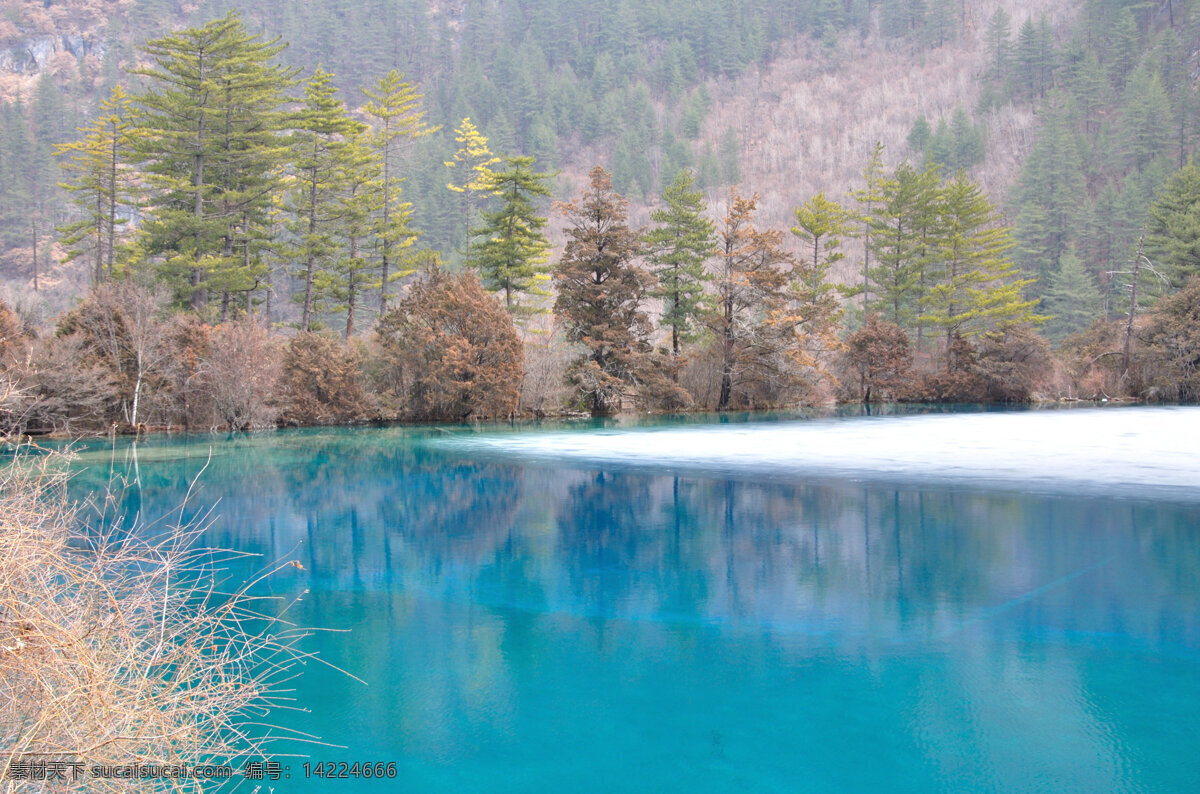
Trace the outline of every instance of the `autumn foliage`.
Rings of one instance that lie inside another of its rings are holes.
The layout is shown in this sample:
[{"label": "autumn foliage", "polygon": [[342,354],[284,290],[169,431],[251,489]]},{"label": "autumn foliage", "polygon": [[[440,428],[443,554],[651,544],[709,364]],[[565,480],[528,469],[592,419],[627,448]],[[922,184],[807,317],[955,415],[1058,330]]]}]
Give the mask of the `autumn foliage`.
[{"label": "autumn foliage", "polygon": [[508,417],[516,411],[522,375],[523,350],[510,316],[498,299],[485,291],[473,270],[452,274],[434,266],[413,283],[402,301],[379,322],[378,340],[381,351],[380,373],[399,410],[408,418],[427,420],[461,420]]}]

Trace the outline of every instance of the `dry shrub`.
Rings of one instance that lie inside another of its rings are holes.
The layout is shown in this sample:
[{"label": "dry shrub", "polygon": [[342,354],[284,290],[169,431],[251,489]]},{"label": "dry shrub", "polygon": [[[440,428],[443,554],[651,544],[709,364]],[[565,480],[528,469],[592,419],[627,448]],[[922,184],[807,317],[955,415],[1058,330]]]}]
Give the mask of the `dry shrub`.
[{"label": "dry shrub", "polygon": [[281,422],[294,425],[315,425],[352,422],[366,418],[372,411],[362,383],[361,358],[357,349],[332,336],[314,332],[304,332],[292,339],[284,350],[282,368],[282,391]]},{"label": "dry shrub", "polygon": [[268,428],[274,425],[278,413],[275,402],[280,374],[280,357],[278,347],[263,327],[249,320],[218,325],[208,335],[206,353],[198,371],[203,389],[219,421],[233,431]]},{"label": "dry shrub", "polygon": [[704,410],[715,410],[719,402],[722,370],[722,352],[719,344],[709,344],[702,346],[698,346],[687,355],[681,368],[680,383],[691,396],[694,407]]},{"label": "dry shrub", "polygon": [[106,428],[111,417],[118,412],[118,387],[110,368],[96,361],[85,341],[76,334],[43,340],[34,348],[25,381],[30,391],[30,402],[22,426],[34,431],[76,434],[86,430],[97,431]]},{"label": "dry shrub", "polygon": [[532,335],[524,341],[524,367],[519,404],[520,408],[539,417],[556,412],[565,405],[571,392],[563,378],[573,353],[562,337],[560,330],[557,326],[548,332]]},{"label": "dry shrub", "polygon": [[1192,402],[1200,401],[1200,277],[1193,277],[1183,290],[1159,301],[1140,335],[1144,353],[1143,359],[1147,396],[1152,399]]},{"label": "dry shrub", "polygon": [[[277,568],[228,594],[220,591],[223,567],[237,555],[197,547],[198,527],[170,529],[142,526],[129,531],[87,532],[65,497],[61,460],[49,455],[39,467],[20,457],[0,471],[0,791],[18,791],[10,762],[55,761],[85,763],[81,779],[48,785],[47,789],[84,791],[209,790],[200,780],[100,780],[86,774],[93,764],[237,764],[240,759],[265,756],[269,735],[293,735],[269,724],[278,709],[289,709],[287,684],[304,655],[296,645],[307,634],[280,619],[289,602],[249,594],[248,589]],[[103,525],[117,526],[110,513]]]},{"label": "dry shrub", "polygon": [[989,402],[1028,402],[1047,387],[1047,380],[1052,368],[1050,350],[1047,341],[1027,326],[1013,326],[998,332],[985,334],[978,345],[975,367],[983,386],[983,400]]},{"label": "dry shrub", "polygon": [[849,336],[841,360],[843,397],[867,403],[889,399],[903,399],[912,393],[912,349],[907,334],[897,325],[871,314],[862,328]]},{"label": "dry shrub", "polygon": [[146,420],[142,404],[146,396],[159,388],[163,371],[174,353],[164,342],[161,301],[156,295],[130,282],[102,284],[94,288],[85,301],[60,318],[56,334],[60,337],[76,337],[82,344],[83,364],[106,367],[116,387],[116,413],[108,418],[129,427],[136,427]]},{"label": "dry shrub", "polygon": [[[207,379],[206,366],[211,357],[212,329],[192,314],[178,314],[163,324],[163,344],[171,352],[162,369],[158,389],[147,396],[148,413],[154,417],[156,424],[182,425],[186,431],[213,426],[214,410],[210,389],[205,387]],[[260,377],[259,372],[247,369],[240,376],[252,380]]]},{"label": "dry shrub", "polygon": [[1123,344],[1123,328],[1121,323],[1099,320],[1085,330],[1068,336],[1059,347],[1057,355],[1065,374],[1068,397],[1089,400],[1108,399],[1122,394],[1121,371]]},{"label": "dry shrub", "polygon": [[520,394],[524,353],[510,315],[494,296],[485,291],[473,271],[451,274],[434,267],[413,284],[404,299],[380,321],[377,332],[383,360],[381,368],[391,373],[388,378],[395,390],[390,395],[395,402],[404,406],[407,417],[425,420],[458,420],[508,417],[515,412]]}]

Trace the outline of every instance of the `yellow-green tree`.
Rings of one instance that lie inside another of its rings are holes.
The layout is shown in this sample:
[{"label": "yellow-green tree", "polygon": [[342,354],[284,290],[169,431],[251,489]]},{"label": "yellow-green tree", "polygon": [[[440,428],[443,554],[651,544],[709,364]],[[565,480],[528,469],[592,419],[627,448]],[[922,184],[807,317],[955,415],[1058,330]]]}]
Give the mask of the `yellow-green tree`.
[{"label": "yellow-green tree", "polygon": [[406,275],[404,271],[393,268],[403,251],[414,244],[418,234],[411,228],[412,204],[401,199],[401,175],[398,160],[409,143],[438,131],[442,127],[429,125],[424,121],[425,112],[422,107],[423,96],[414,84],[406,81],[402,73],[394,69],[379,79],[373,87],[361,89],[370,101],[361,109],[376,125],[374,144],[379,154],[382,170],[378,184],[379,200],[376,229],[380,262],[379,316],[387,312],[389,282]]},{"label": "yellow-green tree", "polygon": [[122,214],[135,203],[134,190],[136,175],[132,167],[132,144],[137,134],[131,98],[119,83],[101,103],[99,112],[88,126],[80,129],[80,140],[54,146],[57,155],[69,157],[63,163],[63,169],[71,178],[64,186],[72,195],[82,217],[58,230],[64,234],[63,243],[73,247],[67,257],[68,261],[86,253],[91,255],[93,282],[100,283],[113,275],[119,228],[126,222]]},{"label": "yellow-green tree", "polygon": [[1007,253],[1015,246],[1011,229],[1000,224],[998,215],[979,185],[961,173],[944,185],[941,192],[938,256],[942,263],[942,272],[936,283],[931,286],[924,301],[925,312],[919,320],[945,330],[948,351],[956,338],[968,337],[1000,326],[1045,320],[1033,311],[1037,301],[1024,299],[1022,293],[1034,280],[1023,278]]},{"label": "yellow-green tree", "polygon": [[446,185],[451,191],[464,195],[466,200],[466,225],[469,229],[477,212],[487,196],[496,194],[492,167],[502,162],[502,158],[492,153],[489,147],[487,138],[477,129],[468,117],[463,119],[459,127],[455,129],[455,140],[460,146],[450,161],[445,161],[445,165],[459,175],[459,180],[450,182]]}]

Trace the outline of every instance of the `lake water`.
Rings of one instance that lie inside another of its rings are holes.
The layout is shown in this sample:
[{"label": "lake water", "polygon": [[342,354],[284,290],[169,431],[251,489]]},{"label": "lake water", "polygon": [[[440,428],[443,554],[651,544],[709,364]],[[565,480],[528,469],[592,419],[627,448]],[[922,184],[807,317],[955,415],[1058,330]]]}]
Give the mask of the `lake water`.
[{"label": "lake water", "polygon": [[216,509],[207,542],[300,563],[269,578],[270,592],[303,597],[292,617],[302,624],[350,631],[315,636],[310,646],[366,683],[310,664],[296,693],[310,713],[286,716],[288,724],[341,747],[292,747],[318,761],[394,761],[396,781],[305,780],[300,759],[286,760],[292,777],[262,790],[463,792],[826,791],[1178,792],[1200,790],[1200,408],[1118,409],[647,425],[601,424],[561,427],[322,430],[142,441],[135,468],[128,443],[84,450],[75,488],[82,493],[113,471],[135,478],[128,507],[152,518],[174,508],[205,463],[190,510]]}]

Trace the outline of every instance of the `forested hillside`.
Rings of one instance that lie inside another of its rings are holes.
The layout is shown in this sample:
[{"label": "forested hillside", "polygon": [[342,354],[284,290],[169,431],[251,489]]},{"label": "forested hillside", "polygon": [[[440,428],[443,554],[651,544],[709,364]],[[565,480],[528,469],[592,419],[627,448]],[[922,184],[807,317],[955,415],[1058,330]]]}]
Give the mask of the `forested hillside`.
[{"label": "forested hillside", "polygon": [[[295,422],[488,416],[573,405],[606,414],[632,403],[658,409],[751,407],[830,399],[1020,400],[1041,394],[1189,396],[1188,280],[1197,273],[1196,79],[1200,2],[1111,0],[960,3],[949,0],[798,0],[792,3],[585,3],[271,2],[243,12],[220,0],[184,7],[154,0],[119,2],[18,4],[8,11],[0,37],[0,271],[9,282],[8,352],[22,351],[26,394],[42,394],[41,426],[68,426],[76,420],[54,380],[73,366],[93,366],[87,413],[136,427],[148,411],[165,423],[255,424],[267,414]],[[187,388],[240,361],[275,373],[256,399],[275,411],[220,410],[229,395],[210,393],[204,408],[178,404]],[[245,321],[291,338],[257,337]],[[58,341],[32,342],[53,321]]]}]

